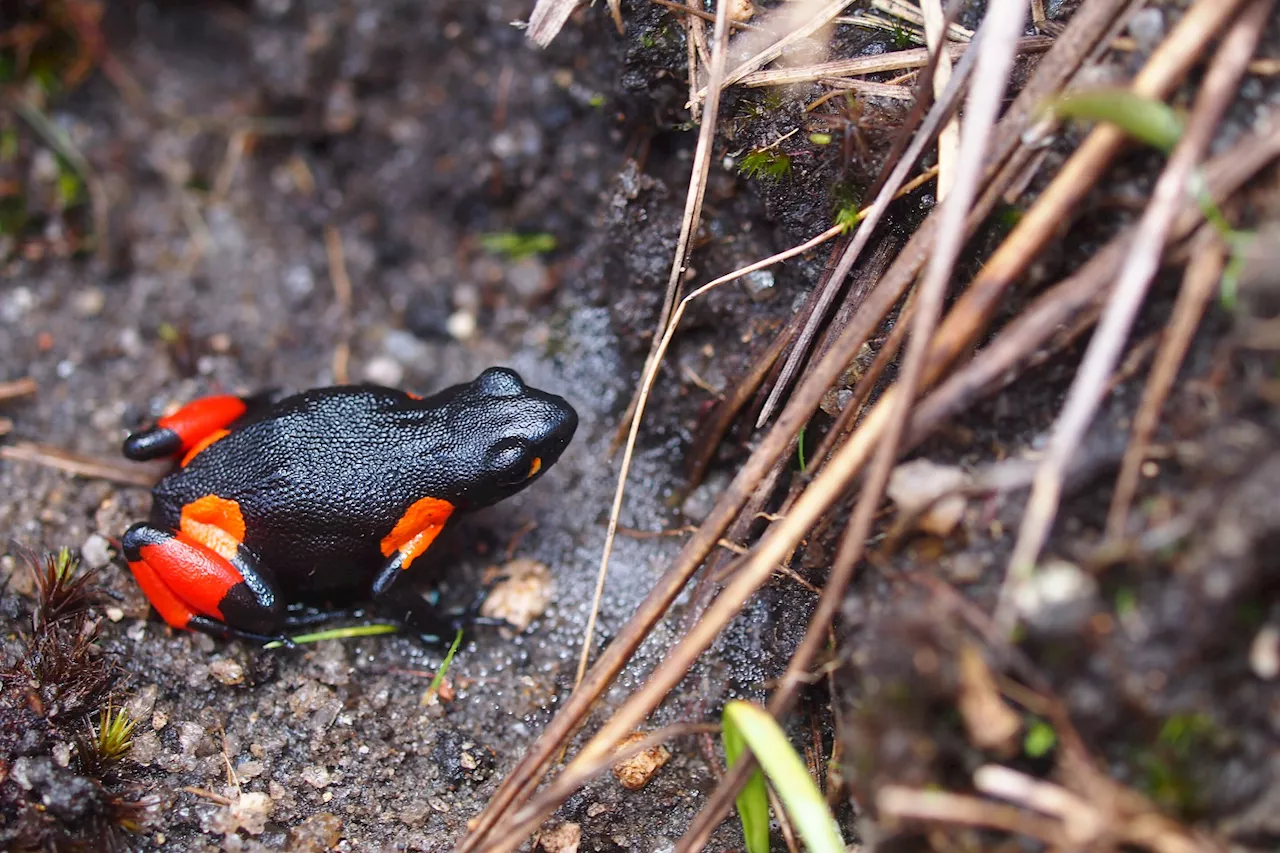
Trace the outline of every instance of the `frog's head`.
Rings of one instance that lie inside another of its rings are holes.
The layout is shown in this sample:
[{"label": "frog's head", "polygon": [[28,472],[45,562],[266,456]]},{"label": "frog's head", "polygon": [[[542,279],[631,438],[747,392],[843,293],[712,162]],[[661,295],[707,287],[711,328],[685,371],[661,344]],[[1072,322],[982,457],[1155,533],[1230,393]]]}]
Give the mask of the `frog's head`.
[{"label": "frog's head", "polygon": [[470,383],[454,386],[423,402],[443,407],[450,441],[449,454],[455,463],[452,502],[463,510],[489,506],[525,488],[556,462],[571,440],[578,424],[578,415],[564,398],[528,387],[514,370],[496,367],[486,370]]}]

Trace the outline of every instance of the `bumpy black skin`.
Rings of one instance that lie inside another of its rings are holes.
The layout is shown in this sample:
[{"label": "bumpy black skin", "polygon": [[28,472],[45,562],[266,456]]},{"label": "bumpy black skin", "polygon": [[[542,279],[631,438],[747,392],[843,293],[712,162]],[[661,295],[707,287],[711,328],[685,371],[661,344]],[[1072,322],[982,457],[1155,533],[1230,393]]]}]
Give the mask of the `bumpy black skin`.
[{"label": "bumpy black skin", "polygon": [[[261,573],[271,579],[285,601],[314,601],[348,593],[363,601],[385,561],[379,545],[411,504],[426,496],[449,500],[459,513],[491,505],[525,488],[551,466],[569,444],[579,419],[563,398],[527,387],[513,371],[493,367],[473,381],[418,400],[397,389],[366,385],[317,389],[254,407],[232,426],[231,431],[164,479],[153,489],[152,525],[164,530],[177,529],[183,506],[209,493],[237,501],[245,521],[245,546],[254,554]],[[535,458],[541,458],[540,472],[526,477]]]}]

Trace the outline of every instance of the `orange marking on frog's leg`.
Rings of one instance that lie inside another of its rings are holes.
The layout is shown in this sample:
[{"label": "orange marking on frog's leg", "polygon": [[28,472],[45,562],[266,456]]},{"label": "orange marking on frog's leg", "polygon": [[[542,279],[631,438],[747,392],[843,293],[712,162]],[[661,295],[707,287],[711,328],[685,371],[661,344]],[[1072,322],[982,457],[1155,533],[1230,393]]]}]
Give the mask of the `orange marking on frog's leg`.
[{"label": "orange marking on frog's leg", "polygon": [[389,559],[373,583],[373,592],[376,597],[386,591],[399,573],[410,566],[414,560],[426,551],[438,536],[455,509],[454,505],[446,500],[425,496],[408,507],[389,534],[380,541],[381,553]]},{"label": "orange marking on frog's leg", "polygon": [[159,427],[173,430],[182,438],[184,449],[188,449],[198,443],[208,434],[227,427],[244,414],[247,408],[245,402],[239,397],[232,395],[222,395],[202,398],[190,402],[171,415],[162,418],[157,422]]},{"label": "orange marking on frog's leg", "polygon": [[205,441],[209,435],[228,427],[248,410],[245,401],[235,395],[220,395],[194,400],[170,415],[160,418],[155,427],[133,433],[124,443],[124,456],[137,461],[181,454],[190,455],[193,448]]},{"label": "orange marking on frog's leg", "polygon": [[244,541],[246,526],[240,507],[236,501],[209,494],[187,504],[181,510],[180,529],[187,538],[210,549],[228,561],[233,561],[237,558],[239,547]]},{"label": "orange marking on frog's leg", "polygon": [[230,431],[226,429],[219,429],[209,434],[203,438],[188,450],[180,462],[180,467],[185,467],[201,452],[214,443],[230,434]]}]

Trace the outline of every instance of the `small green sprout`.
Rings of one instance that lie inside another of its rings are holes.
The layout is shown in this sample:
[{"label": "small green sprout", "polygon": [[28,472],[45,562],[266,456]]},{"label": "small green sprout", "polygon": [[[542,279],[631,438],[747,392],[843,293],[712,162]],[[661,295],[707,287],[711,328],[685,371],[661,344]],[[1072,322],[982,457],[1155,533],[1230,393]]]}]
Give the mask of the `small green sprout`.
[{"label": "small green sprout", "polygon": [[805,435],[807,427],[801,429],[797,439],[797,450],[799,469],[801,473],[805,473],[807,467],[805,453]]},{"label": "small green sprout", "polygon": [[78,567],[78,561],[73,555],[70,549],[63,546],[52,560],[52,564],[55,580],[65,582],[74,575]]},{"label": "small green sprout", "polygon": [[463,636],[463,631],[459,628],[449,649],[436,674],[428,687],[428,693],[433,694],[437,693],[445,677],[460,646]]},{"label": "small green sprout", "polygon": [[1056,732],[1050,724],[1042,720],[1037,719],[1030,724],[1024,739],[1023,750],[1026,755],[1031,758],[1041,758],[1048,754],[1057,745],[1057,737]]},{"label": "small green sprout", "polygon": [[1137,596],[1134,590],[1130,587],[1122,587],[1115,592],[1115,609],[1118,617],[1122,619],[1127,619],[1133,617],[1137,612]]},{"label": "small green sprout", "polygon": [[832,134],[823,132],[814,132],[807,137],[812,144],[822,146],[830,145],[833,140]]},{"label": "small green sprout", "polygon": [[92,734],[99,760],[107,764],[113,764],[124,758],[128,753],[132,745],[131,735],[137,723],[124,708],[114,708],[109,704],[101,709],[98,730]]},{"label": "small green sprout", "polygon": [[758,179],[779,180],[789,175],[792,168],[792,158],[786,154],[772,149],[761,149],[747,154],[739,164],[739,172],[749,178]]},{"label": "small green sprout", "polygon": [[844,233],[847,233],[859,224],[863,217],[862,212],[855,203],[839,207],[836,214],[835,224],[841,227]]},{"label": "small green sprout", "polygon": [[67,168],[63,168],[59,172],[57,179],[57,194],[60,206],[64,209],[70,208],[84,201],[85,189],[83,182],[75,172]]},{"label": "small green sprout", "polygon": [[8,128],[0,131],[0,163],[8,163],[13,162],[17,158],[19,151],[19,138],[15,129]]},{"label": "small green sprout", "polygon": [[514,262],[535,255],[549,253],[556,248],[557,242],[554,235],[546,233],[523,234],[512,232],[500,232],[482,235],[479,240],[482,247],[487,253],[502,256]]}]

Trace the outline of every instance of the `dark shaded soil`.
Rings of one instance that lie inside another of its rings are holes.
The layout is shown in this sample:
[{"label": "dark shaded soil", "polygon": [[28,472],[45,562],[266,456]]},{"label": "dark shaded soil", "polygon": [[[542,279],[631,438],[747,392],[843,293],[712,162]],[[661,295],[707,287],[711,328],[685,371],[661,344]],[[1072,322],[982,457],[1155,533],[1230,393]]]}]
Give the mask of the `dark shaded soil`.
[{"label": "dark shaded soil", "polygon": [[[149,508],[148,491],[8,460],[0,462],[0,531],[26,548],[76,547],[116,600],[103,610],[102,649],[124,670],[117,693],[140,720],[130,760],[158,800],[137,849],[447,850],[570,690],[617,471],[605,454],[649,346],[678,231],[692,151],[682,25],[656,4],[623,4],[629,32],[619,37],[601,8],[580,11],[547,52],[534,52],[510,22],[528,17],[528,3],[364,0],[358,2],[112,3],[102,26],[112,53],[146,94],[140,102],[104,69],[45,109],[86,157],[111,204],[106,257],[75,251],[94,223],[84,200],[65,211],[51,199],[0,244],[0,379],[35,378],[39,393],[4,405],[14,441],[33,441],[113,460],[124,434],[174,403],[212,392],[331,385],[337,372],[426,392],[507,363],[533,385],[568,396],[582,417],[577,439],[558,465],[533,489],[463,522],[420,577],[453,605],[469,604],[486,569],[517,555],[550,565],[557,591],[550,610],[517,638],[472,632],[451,669],[452,700],[422,701],[442,653],[406,637],[364,638],[276,654],[171,631],[158,621],[109,545]],[[1112,773],[1178,818],[1232,831],[1240,842],[1275,845],[1280,694],[1249,665],[1258,632],[1279,622],[1280,481],[1273,363],[1234,348],[1232,321],[1221,311],[1207,323],[1158,441],[1168,452],[1139,496],[1143,528],[1178,533],[1168,542],[1103,566],[1090,563],[1143,375],[1123,383],[1092,434],[1050,550],[1074,566],[1077,595],[1031,617],[1019,648],[1068,706],[1079,729]],[[846,727],[834,738],[825,689],[813,690],[796,742],[843,743],[846,780],[864,808],[885,781],[964,788],[981,760],[956,718],[956,657],[974,629],[900,573],[927,567],[989,611],[1026,495],[1016,491],[973,505],[960,534],[944,542],[916,538],[860,575],[845,612],[835,694]],[[753,90],[730,97],[690,280],[699,283],[819,232],[869,183],[901,111],[877,101],[860,113],[837,100],[821,124],[806,125],[798,101]],[[691,311],[650,410],[621,523],[651,532],[700,521],[746,449],[736,430],[702,486],[683,504],[682,459],[711,403],[746,372],[820,276],[822,252],[712,293]],[[781,578],[744,613],[654,722],[714,718],[727,697],[762,698],[799,639],[813,594]],[[697,743],[679,743],[672,762],[639,794],[603,779],[569,801],[560,816],[582,824],[585,851],[660,851],[678,839],[718,777]],[[918,453],[972,469],[1039,446],[1079,358],[1075,351],[1051,360]],[[1068,271],[1144,198],[1160,159],[1137,152],[1027,283],[1028,292]],[[682,539],[620,536],[597,632],[605,643],[625,621]],[[602,719],[660,660],[682,624],[677,613],[658,630],[596,712]],[[740,177],[741,157],[800,125],[806,129],[783,146],[791,171],[780,179]],[[11,553],[3,621],[8,635],[25,627],[32,586]],[[40,187],[41,141],[9,113],[21,181]],[[1240,133],[1276,91],[1275,79],[1250,82],[1220,144]],[[556,248],[524,259],[486,249],[482,235],[551,235]],[[840,518],[795,561],[809,582],[822,585]],[[1248,227],[1280,213],[1273,171],[1239,214]],[[836,32],[840,56],[893,47],[845,26]],[[1163,325],[1178,283],[1162,280],[1142,333]],[[891,227],[907,230],[933,203],[925,192],[900,205]],[[336,234],[352,287],[347,307],[332,267]],[[733,849],[740,836],[726,823],[708,849]],[[1017,758],[1028,771],[1046,770],[1053,752]],[[1265,54],[1280,55],[1274,24]]]}]

